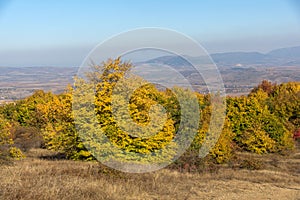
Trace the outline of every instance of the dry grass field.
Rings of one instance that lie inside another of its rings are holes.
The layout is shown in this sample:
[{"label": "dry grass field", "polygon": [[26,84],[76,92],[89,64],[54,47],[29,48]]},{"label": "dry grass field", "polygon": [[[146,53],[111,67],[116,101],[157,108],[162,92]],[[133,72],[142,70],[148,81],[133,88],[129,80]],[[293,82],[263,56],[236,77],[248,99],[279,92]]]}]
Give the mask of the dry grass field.
[{"label": "dry grass field", "polygon": [[250,162],[260,163],[259,170],[251,170],[230,165],[225,165],[214,171],[199,173],[190,173],[186,172],[182,173],[175,170],[165,169],[156,172],[141,174],[129,174],[116,172],[102,166],[95,162],[88,162],[72,161],[60,159],[52,159],[51,152],[40,149],[33,149],[28,154],[27,158],[8,165],[2,165],[0,172],[0,199],[6,200],[25,199],[35,200],[58,199],[68,199],[72,200],[81,199],[198,199],[275,199],[286,200],[300,199],[300,155],[299,151],[295,151],[292,155],[287,156],[271,155],[260,156],[249,154],[237,155],[246,161]]}]

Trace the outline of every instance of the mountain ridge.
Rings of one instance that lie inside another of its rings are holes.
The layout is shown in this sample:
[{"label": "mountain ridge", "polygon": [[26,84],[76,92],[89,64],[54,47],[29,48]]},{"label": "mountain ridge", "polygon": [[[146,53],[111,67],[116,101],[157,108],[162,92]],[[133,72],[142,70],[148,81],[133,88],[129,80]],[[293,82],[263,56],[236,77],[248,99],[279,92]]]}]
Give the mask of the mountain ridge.
[{"label": "mountain ridge", "polygon": [[[216,53],[210,54],[211,59],[219,66],[257,66],[261,65],[266,66],[300,66],[300,46],[295,46],[293,47],[281,48],[272,50],[267,53],[263,53],[252,51],[254,52],[240,52],[242,51],[234,52]],[[163,64],[168,65],[173,67],[192,66],[185,59],[180,56],[166,55],[168,56],[163,56],[148,60],[142,63],[153,64]],[[192,58],[193,60],[198,59],[196,58]]]}]

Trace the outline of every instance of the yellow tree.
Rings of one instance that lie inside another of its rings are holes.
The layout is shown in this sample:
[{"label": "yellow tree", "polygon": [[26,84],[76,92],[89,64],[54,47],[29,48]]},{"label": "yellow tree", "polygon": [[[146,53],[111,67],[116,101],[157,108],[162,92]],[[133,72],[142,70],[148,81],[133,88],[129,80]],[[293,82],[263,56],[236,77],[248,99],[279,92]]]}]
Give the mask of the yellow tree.
[{"label": "yellow tree", "polygon": [[93,159],[92,155],[89,153],[83,145],[75,129],[74,119],[72,113],[72,88],[68,87],[67,91],[62,94],[53,96],[52,100],[45,103],[38,104],[37,107],[38,112],[41,113],[46,123],[42,130],[42,134],[44,138],[46,147],[52,150],[59,151],[66,154],[67,158],[73,159],[75,160],[79,159],[83,159],[88,160]]},{"label": "yellow tree", "polygon": [[[166,158],[171,158],[174,154],[176,145],[172,140],[175,134],[174,123],[169,112],[162,106],[164,97],[153,85],[138,77],[130,75],[131,64],[123,62],[118,58],[114,60],[109,60],[100,66],[94,65],[89,73],[86,74],[88,80],[78,79],[76,82],[76,88],[74,92],[75,97],[75,103],[73,107],[77,121],[76,126],[82,133],[84,144],[96,154],[101,159],[113,157],[120,161],[134,161],[153,162],[152,158],[158,162],[164,162]],[[87,91],[95,93],[90,96]],[[164,151],[168,146],[168,150]]]},{"label": "yellow tree", "polygon": [[14,147],[13,143],[14,144],[11,133],[10,134],[11,125],[8,120],[6,120],[1,114],[0,117],[0,158],[11,157],[18,158],[16,159],[23,158],[24,156],[20,149],[15,147]]}]

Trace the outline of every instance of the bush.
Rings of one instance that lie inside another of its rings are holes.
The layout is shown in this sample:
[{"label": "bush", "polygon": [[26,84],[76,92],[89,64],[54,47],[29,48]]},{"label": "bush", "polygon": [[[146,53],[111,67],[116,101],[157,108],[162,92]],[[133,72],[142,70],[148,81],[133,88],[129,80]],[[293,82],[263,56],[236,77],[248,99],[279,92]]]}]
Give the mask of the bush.
[{"label": "bush", "polygon": [[244,169],[253,170],[260,170],[264,168],[264,164],[260,161],[252,158],[250,159],[241,160],[243,161],[241,162],[239,167]]},{"label": "bush", "polygon": [[11,132],[10,133],[11,125],[4,117],[0,115],[0,159],[2,158],[3,161],[7,160],[10,157],[19,159],[24,157],[24,156],[20,149],[14,146],[14,143]]},{"label": "bush", "polygon": [[41,148],[44,144],[43,138],[40,131],[36,128],[32,127],[26,127],[16,126],[16,127],[12,129],[12,137],[14,141],[14,146],[20,148],[21,150],[26,152],[27,151],[33,148]]},{"label": "bush", "polygon": [[248,151],[255,153],[261,154],[271,152],[273,152],[275,147],[275,141],[270,138],[266,133],[265,131],[253,128],[249,128],[242,134],[240,142],[242,147],[243,148]]},{"label": "bush", "polygon": [[216,144],[210,152],[210,156],[214,159],[216,163],[224,163],[230,160],[232,156],[234,151],[235,151],[233,141],[234,133],[231,131],[229,122],[226,119],[223,130]]},{"label": "bush", "polygon": [[10,157],[20,160],[19,159],[25,158],[25,156],[21,150],[19,148],[15,147],[11,147],[9,150],[9,153]]},{"label": "bush", "polygon": [[267,93],[259,89],[254,93],[250,93],[249,97],[242,97],[228,98],[227,100],[228,106],[227,111],[227,115],[232,125],[232,130],[235,134],[234,140],[242,149],[253,152],[258,153],[277,152],[281,151],[285,149],[293,149],[293,144],[291,132],[286,128],[286,123],[276,115],[271,112],[269,102],[270,104],[270,100]]}]

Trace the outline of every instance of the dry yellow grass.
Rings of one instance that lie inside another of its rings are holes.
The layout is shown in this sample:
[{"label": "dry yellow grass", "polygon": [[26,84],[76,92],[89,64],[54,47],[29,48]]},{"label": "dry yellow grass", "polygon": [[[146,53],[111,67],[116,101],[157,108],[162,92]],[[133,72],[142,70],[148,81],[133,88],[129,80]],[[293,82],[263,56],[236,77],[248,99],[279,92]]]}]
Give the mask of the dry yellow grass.
[{"label": "dry yellow grass", "polygon": [[289,170],[290,162],[295,167],[299,166],[299,154],[276,161],[272,157],[271,162],[276,164],[272,167],[266,167],[262,170],[256,170],[252,171],[243,169],[232,169],[227,167],[223,167],[216,173],[207,173],[199,174],[181,173],[165,169],[156,172],[143,174],[134,174],[118,173],[99,166],[96,162],[85,162],[61,160],[43,160],[37,157],[50,153],[44,150],[32,150],[27,158],[16,162],[12,166],[2,165],[0,173],[0,199],[14,200],[17,199],[43,200],[49,199],[53,200],[64,199],[131,199],[242,199],[278,199],[283,200],[300,199],[300,184],[299,171],[295,170]]}]

